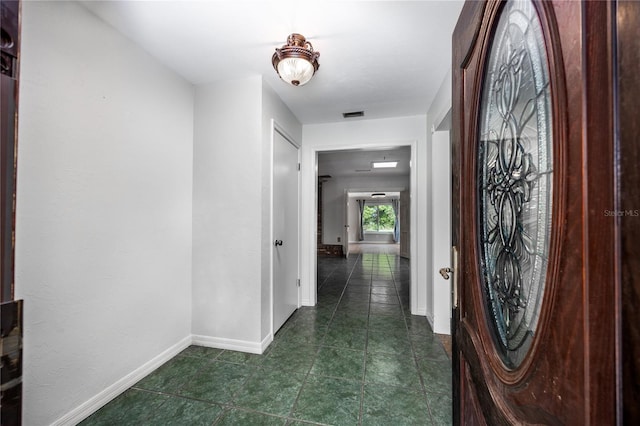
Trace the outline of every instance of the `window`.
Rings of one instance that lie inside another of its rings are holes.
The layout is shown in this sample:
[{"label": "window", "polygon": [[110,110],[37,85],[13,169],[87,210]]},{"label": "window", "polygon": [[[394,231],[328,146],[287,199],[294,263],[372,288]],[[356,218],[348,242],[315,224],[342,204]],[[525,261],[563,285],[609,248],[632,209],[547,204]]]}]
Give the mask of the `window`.
[{"label": "window", "polygon": [[393,232],[395,225],[395,216],[393,208],[390,204],[381,204],[377,205],[365,205],[363,213],[363,227],[365,232]]}]

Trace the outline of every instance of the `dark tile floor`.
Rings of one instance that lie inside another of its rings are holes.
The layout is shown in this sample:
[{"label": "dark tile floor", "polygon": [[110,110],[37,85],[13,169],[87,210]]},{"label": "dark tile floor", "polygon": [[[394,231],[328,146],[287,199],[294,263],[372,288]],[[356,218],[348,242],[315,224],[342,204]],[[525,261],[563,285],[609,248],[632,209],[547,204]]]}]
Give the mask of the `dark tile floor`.
[{"label": "dark tile floor", "polygon": [[258,355],[194,346],[189,347],[83,422],[82,425],[392,425],[451,425],[451,363],[440,342],[433,334],[425,318],[409,315],[409,263],[392,252],[378,251],[358,253],[348,259],[320,258],[318,262],[318,303],[316,307],[303,307],[292,316],[277,334],[265,354]]}]

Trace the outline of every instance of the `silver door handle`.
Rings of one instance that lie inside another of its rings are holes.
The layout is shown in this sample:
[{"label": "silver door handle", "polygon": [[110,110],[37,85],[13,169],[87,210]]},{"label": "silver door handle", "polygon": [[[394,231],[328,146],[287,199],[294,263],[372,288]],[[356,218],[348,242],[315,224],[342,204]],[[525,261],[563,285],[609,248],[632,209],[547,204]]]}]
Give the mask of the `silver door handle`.
[{"label": "silver door handle", "polygon": [[442,268],[438,271],[445,280],[449,280],[450,279],[450,275],[448,275],[454,271],[451,268],[447,267],[446,268]]},{"label": "silver door handle", "polygon": [[281,246],[283,245],[283,241],[281,240],[275,240],[274,245],[277,246]]}]

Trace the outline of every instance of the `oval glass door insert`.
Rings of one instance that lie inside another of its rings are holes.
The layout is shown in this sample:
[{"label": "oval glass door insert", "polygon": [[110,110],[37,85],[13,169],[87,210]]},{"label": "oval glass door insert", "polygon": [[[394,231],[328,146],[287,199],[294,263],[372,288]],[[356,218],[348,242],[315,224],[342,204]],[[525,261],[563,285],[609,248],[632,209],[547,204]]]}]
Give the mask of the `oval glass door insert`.
[{"label": "oval glass door insert", "polygon": [[480,257],[480,269],[487,312],[497,349],[506,367],[516,369],[527,354],[536,331],[545,287],[552,215],[552,190],[553,150],[549,74],[545,43],[538,16],[532,1],[507,1],[500,13],[486,59],[480,109],[477,160],[477,194],[478,242]]}]

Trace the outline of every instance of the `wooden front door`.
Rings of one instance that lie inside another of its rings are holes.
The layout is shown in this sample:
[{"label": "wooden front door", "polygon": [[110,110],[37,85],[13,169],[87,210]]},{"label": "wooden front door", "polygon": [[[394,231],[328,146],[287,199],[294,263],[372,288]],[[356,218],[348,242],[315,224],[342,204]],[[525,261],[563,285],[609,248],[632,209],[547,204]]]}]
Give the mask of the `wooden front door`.
[{"label": "wooden front door", "polygon": [[457,294],[453,315],[454,343],[454,420],[457,425],[546,424],[606,425],[619,421],[617,394],[618,358],[619,222],[629,212],[619,209],[614,109],[614,4],[610,2],[488,0],[466,3],[453,36],[452,243],[458,249]]}]

